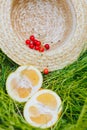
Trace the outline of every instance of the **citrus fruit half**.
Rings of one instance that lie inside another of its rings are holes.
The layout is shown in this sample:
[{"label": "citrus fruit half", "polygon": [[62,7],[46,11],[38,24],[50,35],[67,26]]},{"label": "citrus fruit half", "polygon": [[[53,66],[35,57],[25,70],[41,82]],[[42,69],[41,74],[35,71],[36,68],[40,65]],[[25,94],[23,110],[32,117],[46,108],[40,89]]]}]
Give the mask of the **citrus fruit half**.
[{"label": "citrus fruit half", "polygon": [[47,89],[44,89],[39,91],[25,104],[24,111],[24,116],[26,121],[32,126],[42,128],[48,128],[52,126],[56,123],[60,116],[62,109],[62,103],[60,98],[56,93],[52,91]]},{"label": "citrus fruit half", "polygon": [[41,88],[43,80],[41,72],[39,70],[32,66],[20,66],[17,70],[8,76],[6,83],[6,88],[7,92],[11,98],[19,102],[24,102],[26,101],[35,93]]}]

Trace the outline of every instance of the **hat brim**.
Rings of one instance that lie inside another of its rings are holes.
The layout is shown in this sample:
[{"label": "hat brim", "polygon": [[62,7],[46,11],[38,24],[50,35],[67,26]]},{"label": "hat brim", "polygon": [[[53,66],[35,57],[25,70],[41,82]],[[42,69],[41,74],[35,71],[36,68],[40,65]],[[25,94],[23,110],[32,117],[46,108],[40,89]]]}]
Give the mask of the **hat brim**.
[{"label": "hat brim", "polygon": [[67,44],[63,44],[63,45],[59,47],[54,50],[49,51],[42,54],[37,52],[38,51],[29,50],[21,41],[14,32],[12,27],[10,17],[12,4],[12,0],[0,0],[0,20],[0,47],[5,54],[15,62],[20,65],[28,64],[29,65],[33,65],[37,67],[40,71],[44,71],[42,70],[46,67],[50,68],[49,69],[49,71],[60,69],[71,63],[76,60],[84,46],[87,40],[87,5],[86,0],[78,0],[76,1],[72,0],[73,5],[75,10],[77,19],[76,22],[76,26],[75,31],[72,38],[69,40]]}]

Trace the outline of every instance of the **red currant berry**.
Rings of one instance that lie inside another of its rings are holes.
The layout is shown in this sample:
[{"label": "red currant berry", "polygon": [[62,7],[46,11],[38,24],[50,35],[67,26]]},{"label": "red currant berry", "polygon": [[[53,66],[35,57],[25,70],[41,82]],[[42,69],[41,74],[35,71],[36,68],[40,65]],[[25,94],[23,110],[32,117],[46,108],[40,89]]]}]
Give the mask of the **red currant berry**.
[{"label": "red currant berry", "polygon": [[30,38],[31,41],[34,41],[35,39],[34,35],[31,35]]},{"label": "red currant berry", "polygon": [[37,45],[38,40],[35,39],[34,42],[35,45]]},{"label": "red currant berry", "polygon": [[44,52],[44,47],[40,47],[39,50],[39,52]]},{"label": "red currant berry", "polygon": [[41,44],[40,40],[39,42],[38,40],[36,43],[36,46],[40,46]]},{"label": "red currant berry", "polygon": [[29,48],[33,49],[34,48],[34,44],[29,44]]},{"label": "red currant berry", "polygon": [[39,46],[35,46],[35,50],[39,50],[40,47]]},{"label": "red currant berry", "polygon": [[50,47],[49,44],[45,44],[44,46],[47,51]]},{"label": "red currant berry", "polygon": [[30,44],[34,44],[34,42],[32,41],[30,41]]},{"label": "red currant berry", "polygon": [[43,72],[44,74],[48,74],[49,72],[47,68],[45,68]]},{"label": "red currant berry", "polygon": [[28,45],[30,44],[30,40],[27,39],[25,42],[27,46]]}]

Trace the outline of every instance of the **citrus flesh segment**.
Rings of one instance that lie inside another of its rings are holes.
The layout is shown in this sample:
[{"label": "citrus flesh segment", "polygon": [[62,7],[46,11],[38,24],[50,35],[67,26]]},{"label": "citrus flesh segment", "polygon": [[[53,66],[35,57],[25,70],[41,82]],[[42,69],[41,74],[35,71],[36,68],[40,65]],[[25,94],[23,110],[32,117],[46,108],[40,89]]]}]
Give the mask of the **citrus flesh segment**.
[{"label": "citrus flesh segment", "polygon": [[26,76],[32,83],[33,86],[37,86],[39,81],[39,77],[37,73],[35,72],[36,71],[31,69],[29,70],[26,69],[22,71],[21,74]]},{"label": "citrus flesh segment", "polygon": [[35,117],[40,115],[40,112],[37,107],[33,105],[34,106],[30,106],[29,109],[29,114],[34,117],[35,115]]},{"label": "citrus flesh segment", "polygon": [[48,122],[52,120],[52,115],[50,114],[41,114],[38,116],[34,117],[30,116],[30,119],[34,122],[41,125],[43,124],[47,124]]},{"label": "citrus flesh segment", "polygon": [[48,93],[43,93],[45,94],[42,94],[37,97],[37,101],[38,101],[44,105],[45,105],[50,108],[53,109],[55,109],[57,107],[57,103],[56,99],[53,95]]},{"label": "citrus flesh segment", "polygon": [[31,106],[29,109],[30,119],[34,122],[40,124],[45,124],[52,120],[52,115],[50,114],[41,114],[39,110],[39,109],[34,106]]},{"label": "citrus flesh segment", "polygon": [[16,72],[21,74],[21,76],[23,76],[30,80],[30,82],[31,82],[33,87],[36,86],[38,86],[39,85],[40,87],[43,81],[43,78],[41,73],[38,69],[33,66],[24,65],[24,66],[19,67],[16,71]]},{"label": "citrus flesh segment", "polygon": [[28,89],[24,88],[17,88],[17,92],[18,92],[20,98],[24,98],[28,96],[29,96],[30,91],[31,93],[31,88]]},{"label": "citrus flesh segment", "polygon": [[28,88],[22,87],[24,86],[19,86],[19,83],[18,85],[16,79],[13,79],[11,82],[12,91],[15,91],[18,95],[20,98],[26,98],[28,95],[29,97],[29,95],[31,92],[31,88],[30,87]]}]

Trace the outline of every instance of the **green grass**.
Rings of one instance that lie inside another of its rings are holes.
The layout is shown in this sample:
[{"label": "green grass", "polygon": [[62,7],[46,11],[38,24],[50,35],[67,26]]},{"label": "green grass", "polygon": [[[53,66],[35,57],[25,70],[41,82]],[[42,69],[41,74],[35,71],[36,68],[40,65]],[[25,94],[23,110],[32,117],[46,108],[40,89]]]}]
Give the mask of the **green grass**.
[{"label": "green grass", "polygon": [[[85,51],[79,58],[77,61],[61,70],[56,71],[52,72],[47,75],[43,75],[44,79],[43,88],[47,88],[52,90],[56,92],[61,98],[63,102],[63,112],[60,119],[55,125],[55,126],[48,130],[87,130],[87,51]],[[23,112],[23,108],[24,104],[19,104],[9,98],[8,94],[6,92],[5,83],[8,75],[18,67],[18,65],[13,62],[4,54],[0,50],[0,130],[39,130],[39,128],[33,128],[27,124],[27,123],[24,119],[22,114]]]}]

